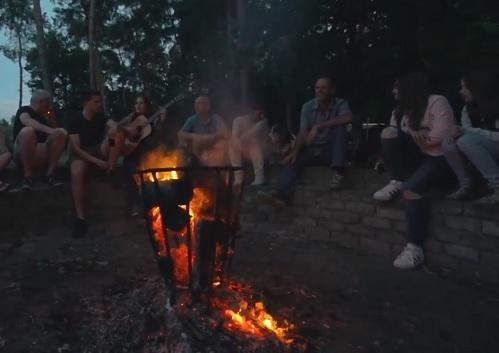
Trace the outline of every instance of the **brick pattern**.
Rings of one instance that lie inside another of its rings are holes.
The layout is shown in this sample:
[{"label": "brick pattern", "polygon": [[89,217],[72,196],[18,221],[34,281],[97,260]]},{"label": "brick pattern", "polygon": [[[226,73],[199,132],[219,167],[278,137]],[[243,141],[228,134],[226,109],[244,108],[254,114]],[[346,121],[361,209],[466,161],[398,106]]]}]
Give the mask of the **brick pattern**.
[{"label": "brick pattern", "polygon": [[[245,203],[251,207],[244,207],[249,213],[243,213],[242,222],[244,232],[251,233],[264,224],[266,233],[276,236],[293,238],[300,237],[314,241],[323,241],[365,253],[390,257],[396,256],[404,246],[406,226],[403,201],[396,201],[385,203],[378,203],[370,198],[370,192],[349,190],[330,192],[318,187],[315,191],[309,184],[304,191],[299,185],[296,191],[296,197],[300,202],[276,214],[270,209],[259,207],[253,202],[254,192],[246,192]],[[429,237],[426,243],[427,264],[431,267],[454,271],[457,275],[488,282],[499,282],[499,209],[482,211],[471,202],[465,203],[437,200],[432,200],[431,205],[431,220]],[[255,213],[266,216],[255,217]]]}]

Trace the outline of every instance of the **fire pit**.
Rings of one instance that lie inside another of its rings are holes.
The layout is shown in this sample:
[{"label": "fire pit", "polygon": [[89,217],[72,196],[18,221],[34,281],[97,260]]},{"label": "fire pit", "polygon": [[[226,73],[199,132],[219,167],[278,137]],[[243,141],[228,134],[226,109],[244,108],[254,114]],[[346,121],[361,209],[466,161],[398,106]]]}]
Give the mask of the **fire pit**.
[{"label": "fire pit", "polygon": [[165,286],[167,332],[169,337],[178,337],[175,333],[188,332],[199,341],[217,343],[226,340],[238,345],[251,341],[255,343],[247,352],[261,352],[264,347],[274,347],[269,350],[276,353],[293,342],[290,331],[294,327],[286,320],[278,320],[268,313],[262,300],[247,286],[230,281],[231,268],[239,222],[239,210],[243,194],[244,184],[234,185],[235,175],[242,168],[190,166],[181,151],[154,151],[144,158],[137,176],[143,201],[148,236]]},{"label": "fire pit", "polygon": [[176,167],[147,169],[137,172],[140,183],[148,234],[156,257],[160,272],[165,282],[169,295],[169,305],[174,305],[177,289],[188,289],[196,297],[217,287],[228,283],[238,224],[239,205],[242,196],[243,186],[234,186],[234,173],[241,169],[230,167]]}]

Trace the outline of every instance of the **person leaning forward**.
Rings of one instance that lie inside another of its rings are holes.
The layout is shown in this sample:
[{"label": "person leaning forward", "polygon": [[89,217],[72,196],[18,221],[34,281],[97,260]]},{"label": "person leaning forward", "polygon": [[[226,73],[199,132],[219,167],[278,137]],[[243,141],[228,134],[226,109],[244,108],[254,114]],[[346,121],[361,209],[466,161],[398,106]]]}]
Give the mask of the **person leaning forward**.
[{"label": "person leaning forward", "polygon": [[64,151],[66,142],[67,132],[63,128],[59,128],[53,116],[52,97],[48,91],[44,90],[35,90],[32,95],[29,106],[23,106],[17,112],[14,119],[14,159],[18,166],[22,168],[24,176],[20,186],[21,190],[28,190],[32,188],[33,184],[33,173],[35,169],[46,166],[46,181],[51,186],[57,186],[63,184],[55,177],[55,169]]},{"label": "person leaning forward", "polygon": [[86,171],[92,167],[110,174],[114,172],[116,166],[116,162],[119,156],[123,155],[125,140],[124,134],[118,129],[116,123],[106,118],[102,113],[102,103],[99,91],[88,91],[83,96],[83,111],[79,114],[71,121],[69,129],[69,139],[71,150],[70,168],[71,170],[71,182],[73,199],[76,216],[74,221],[73,236],[78,237],[84,236],[87,230],[87,226],[85,218],[84,201],[84,184]]}]

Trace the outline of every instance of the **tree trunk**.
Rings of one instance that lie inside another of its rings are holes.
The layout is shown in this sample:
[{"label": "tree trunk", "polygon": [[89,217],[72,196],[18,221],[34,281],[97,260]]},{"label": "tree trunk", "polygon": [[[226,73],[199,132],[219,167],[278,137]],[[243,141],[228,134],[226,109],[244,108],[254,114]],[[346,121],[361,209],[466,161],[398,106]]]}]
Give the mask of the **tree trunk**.
[{"label": "tree trunk", "polygon": [[21,30],[19,27],[16,32],[17,32],[18,46],[18,57],[19,79],[19,101],[18,105],[20,109],[21,108],[23,101],[23,68],[22,63],[23,51],[23,47]]},{"label": "tree trunk", "polygon": [[40,0],[33,0],[33,13],[36,29],[36,37],[37,47],[39,55],[43,86],[49,92],[53,93],[50,71],[49,70],[47,52],[45,37],[44,28],[44,22],[40,4]]},{"label": "tree trunk", "polygon": [[96,56],[95,51],[95,0],[90,0],[89,12],[88,17],[88,38],[89,54],[88,52],[89,58],[89,83],[91,89],[96,89],[96,76],[95,72],[96,68],[95,61]]},{"label": "tree trunk", "polygon": [[89,25],[88,30],[89,58],[89,71],[90,85],[91,89],[95,89],[100,91],[104,110],[107,114],[107,106],[105,96],[105,89],[104,80],[102,72],[101,60],[99,51],[98,28],[96,9],[96,0],[90,0],[90,3],[88,17],[88,21]]}]

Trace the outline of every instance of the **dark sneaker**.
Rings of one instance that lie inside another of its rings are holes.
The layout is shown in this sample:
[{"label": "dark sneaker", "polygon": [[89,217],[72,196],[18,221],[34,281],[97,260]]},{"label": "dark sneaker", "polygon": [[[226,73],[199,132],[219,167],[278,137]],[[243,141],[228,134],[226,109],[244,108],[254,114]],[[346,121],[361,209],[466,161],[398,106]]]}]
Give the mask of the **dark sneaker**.
[{"label": "dark sneaker", "polygon": [[341,189],[343,185],[344,176],[336,172],[334,172],[330,184],[330,189],[335,190]]},{"label": "dark sneaker", "polygon": [[75,218],[73,228],[72,234],[73,238],[81,238],[85,236],[87,232],[87,224],[85,220],[79,218]]},{"label": "dark sneaker", "polygon": [[478,200],[477,201],[478,204],[486,205],[499,204],[499,189],[496,189],[489,195]]},{"label": "dark sneaker", "polygon": [[63,185],[63,182],[61,181],[53,175],[48,175],[46,179],[47,184],[51,187],[58,187]]},{"label": "dark sneaker", "polygon": [[473,193],[471,189],[469,188],[461,187],[456,191],[447,196],[448,199],[453,200],[457,200],[455,201],[462,200],[468,200],[472,198],[473,197]]},{"label": "dark sneaker", "polygon": [[20,189],[24,191],[28,191],[32,189],[33,185],[33,178],[31,177],[24,177],[19,187]]},{"label": "dark sneaker", "polygon": [[256,196],[259,203],[270,205],[276,209],[280,209],[285,208],[287,204],[283,197],[281,196],[276,192],[267,192],[259,191]]}]

